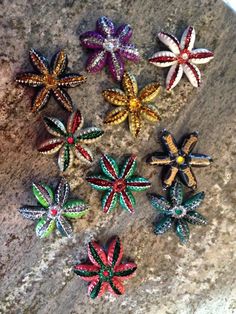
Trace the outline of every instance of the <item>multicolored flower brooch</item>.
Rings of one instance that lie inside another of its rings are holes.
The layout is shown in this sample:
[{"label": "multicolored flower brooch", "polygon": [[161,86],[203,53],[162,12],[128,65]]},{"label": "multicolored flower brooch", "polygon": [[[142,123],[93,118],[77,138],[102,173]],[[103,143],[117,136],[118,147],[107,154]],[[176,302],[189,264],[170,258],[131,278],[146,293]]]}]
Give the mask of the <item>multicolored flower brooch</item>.
[{"label": "multicolored flower brooch", "polygon": [[113,23],[109,18],[102,16],[97,20],[96,31],[89,31],[84,33],[80,36],[81,44],[86,48],[90,49],[94,51],[88,58],[86,67],[88,72],[94,73],[102,70],[103,67],[107,64],[110,72],[113,78],[118,81],[122,79],[124,71],[124,59],[130,60],[135,62],[139,61],[139,55],[138,51],[133,44],[130,44],[129,42],[132,35],[132,30],[130,25],[125,24],[116,29]]},{"label": "multicolored flower brooch", "polygon": [[73,235],[72,227],[67,218],[80,218],[85,215],[88,209],[88,205],[84,201],[80,200],[68,200],[70,189],[68,182],[63,178],[62,178],[55,192],[47,185],[43,184],[37,184],[33,183],[32,187],[33,193],[38,202],[38,206],[24,206],[19,209],[19,211],[22,215],[25,218],[34,220],[38,220],[36,227],[36,235],[41,238],[44,238],[49,236],[56,227],[63,236],[69,237]]},{"label": "multicolored flower brooch", "polygon": [[134,214],[135,210],[135,198],[131,192],[133,191],[137,192],[146,190],[150,187],[151,183],[146,179],[142,177],[138,177],[134,176],[135,171],[137,166],[136,156],[132,155],[126,160],[120,172],[116,161],[107,155],[103,155],[100,160],[100,164],[103,174],[104,175],[96,175],[87,177],[87,180],[94,189],[98,190],[102,190],[106,191],[102,198],[102,206],[104,213],[109,213],[117,204],[118,201],[122,207],[130,213]]},{"label": "multicolored flower brooch", "polygon": [[70,97],[64,89],[64,88],[75,87],[86,81],[86,77],[82,76],[83,75],[68,73],[70,74],[64,74],[67,67],[67,56],[64,51],[60,51],[53,57],[50,66],[47,59],[34,49],[30,49],[30,60],[37,73],[24,73],[18,75],[16,81],[19,83],[40,89],[34,100],[32,110],[34,112],[38,111],[44,107],[49,100],[51,93],[59,103],[67,110],[72,112],[73,108],[72,101]]},{"label": "multicolored flower brooch", "polygon": [[109,89],[104,91],[103,94],[105,100],[112,104],[120,107],[115,109],[108,113],[104,121],[105,124],[112,125],[116,125],[121,123],[127,119],[128,117],[129,121],[129,126],[131,134],[135,137],[138,136],[143,126],[143,118],[151,122],[158,122],[160,118],[158,111],[155,104],[151,103],[155,98],[158,94],[160,90],[160,85],[157,83],[151,83],[147,85],[138,93],[138,89],[137,82],[134,76],[127,72],[125,72],[122,80],[122,84],[124,91],[117,89]]},{"label": "multicolored flower brooch", "polygon": [[121,295],[125,293],[125,289],[123,285],[123,280],[129,279],[134,276],[137,268],[137,264],[129,262],[125,263],[120,263],[123,255],[123,247],[121,242],[119,238],[115,237],[111,242],[106,253],[103,249],[97,242],[93,241],[88,244],[88,255],[89,259],[92,264],[77,264],[74,268],[74,272],[84,280],[90,282],[91,282],[88,288],[88,293],[91,298],[94,299],[97,297],[101,297],[104,293],[107,290],[116,296]]},{"label": "multicolored flower brooch", "polygon": [[197,189],[197,182],[194,174],[191,168],[191,166],[201,167],[210,165],[212,161],[211,157],[207,155],[196,153],[192,153],[192,149],[193,150],[198,140],[198,133],[194,132],[186,135],[181,145],[177,145],[176,141],[170,132],[166,130],[163,130],[161,136],[161,140],[163,147],[165,151],[164,153],[157,152],[150,155],[147,159],[147,163],[152,164],[150,165],[164,166],[163,173],[163,188],[170,187],[173,183],[175,179],[177,174],[178,174],[182,182],[188,187],[193,189]]},{"label": "multicolored flower brooch", "polygon": [[159,40],[167,46],[171,51],[161,51],[154,54],[149,60],[149,62],[159,67],[167,67],[171,66],[166,79],[166,89],[169,90],[173,89],[180,81],[184,73],[194,87],[199,87],[201,80],[201,74],[198,68],[195,64],[204,64],[208,62],[213,58],[214,54],[210,51],[206,49],[193,49],[194,44],[195,40],[195,31],[192,26],[188,26],[184,32],[179,43],[178,39],[174,35],[164,32],[160,32],[158,35]]},{"label": "multicolored flower brooch", "polygon": [[81,129],[83,125],[83,118],[79,110],[77,110],[71,114],[69,118],[66,126],[59,120],[55,118],[45,117],[44,120],[47,131],[56,137],[45,141],[38,146],[38,152],[45,154],[53,154],[59,151],[58,164],[60,171],[64,171],[71,167],[74,159],[74,155],[83,162],[90,163],[93,161],[93,156],[91,152],[84,144],[89,144],[98,140],[104,133],[101,129],[96,127],[92,127]]},{"label": "multicolored flower brooch", "polygon": [[205,195],[204,192],[197,193],[197,194],[186,200],[183,200],[183,186],[180,182],[175,182],[169,190],[169,195],[170,201],[166,199],[161,195],[151,194],[149,195],[150,201],[152,205],[160,214],[159,220],[155,224],[154,228],[154,232],[159,235],[164,233],[173,227],[177,235],[182,243],[188,242],[190,233],[188,223],[198,225],[207,225],[207,220],[199,213],[196,210],[200,205],[204,199]]}]

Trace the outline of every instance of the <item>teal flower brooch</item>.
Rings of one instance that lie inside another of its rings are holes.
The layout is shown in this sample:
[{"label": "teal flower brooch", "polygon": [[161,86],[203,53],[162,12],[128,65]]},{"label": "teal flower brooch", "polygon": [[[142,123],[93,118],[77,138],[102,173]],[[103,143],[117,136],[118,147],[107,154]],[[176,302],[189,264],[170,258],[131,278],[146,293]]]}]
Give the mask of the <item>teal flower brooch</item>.
[{"label": "teal flower brooch", "polygon": [[86,213],[88,209],[88,205],[84,201],[80,200],[68,200],[69,193],[70,189],[68,182],[63,178],[62,178],[55,192],[47,185],[43,184],[37,184],[33,183],[32,189],[34,195],[38,202],[38,206],[24,206],[19,209],[19,211],[25,219],[38,220],[36,227],[36,235],[41,238],[47,237],[51,234],[53,230],[57,228],[63,237],[64,236],[69,237],[73,235],[72,227],[67,218],[80,218]]},{"label": "teal flower brooch", "polygon": [[160,215],[159,219],[157,221],[154,225],[154,231],[157,235],[161,235],[173,227],[176,234],[179,238],[182,243],[187,243],[189,239],[190,231],[188,225],[188,223],[196,225],[207,225],[207,220],[199,213],[196,210],[200,205],[204,199],[205,196],[204,192],[197,193],[187,200],[183,200],[183,185],[176,181],[169,190],[169,200],[165,199],[163,196],[154,194],[149,194],[149,198],[152,206],[157,210]]},{"label": "teal flower brooch", "polygon": [[71,167],[73,163],[75,155],[81,162],[87,163],[91,163],[93,161],[93,157],[92,152],[83,144],[89,144],[94,142],[98,140],[102,136],[104,132],[99,128],[95,127],[91,127],[82,129],[83,123],[83,118],[79,110],[77,110],[71,114],[69,118],[66,126],[59,120],[55,118],[45,117],[44,120],[46,128],[49,133],[56,137],[47,140],[41,143],[38,147],[38,151],[43,154],[54,154],[59,151],[58,164],[60,171],[64,171]]},{"label": "teal flower brooch", "polygon": [[132,155],[126,160],[120,171],[117,164],[114,159],[107,155],[103,155],[100,160],[100,164],[103,174],[104,175],[95,175],[87,177],[87,180],[94,189],[106,191],[102,198],[102,206],[104,213],[108,213],[117,205],[118,201],[122,207],[130,213],[134,213],[135,209],[135,199],[131,191],[137,192],[146,190],[151,186],[150,182],[146,179],[142,177],[138,177],[134,176],[135,171],[137,166],[136,156]]},{"label": "teal flower brooch", "polygon": [[78,264],[74,266],[74,272],[84,280],[90,282],[91,282],[88,288],[88,294],[93,300],[97,297],[101,297],[107,289],[111,293],[116,296],[121,295],[125,293],[125,289],[123,285],[123,281],[133,277],[138,266],[134,263],[129,262],[125,263],[121,263],[123,252],[123,247],[121,242],[119,238],[115,237],[111,242],[106,253],[103,249],[97,242],[93,241],[88,244],[88,258],[92,264]]}]

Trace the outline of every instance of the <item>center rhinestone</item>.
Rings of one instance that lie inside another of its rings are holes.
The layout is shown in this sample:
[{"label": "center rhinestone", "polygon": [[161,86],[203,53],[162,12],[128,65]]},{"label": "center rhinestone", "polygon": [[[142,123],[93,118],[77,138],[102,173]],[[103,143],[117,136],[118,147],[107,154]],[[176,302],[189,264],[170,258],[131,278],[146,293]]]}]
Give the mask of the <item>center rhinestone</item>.
[{"label": "center rhinestone", "polygon": [[187,50],[183,50],[178,57],[178,62],[182,64],[187,62],[189,58],[189,52]]},{"label": "center rhinestone", "polygon": [[53,216],[56,216],[58,212],[59,211],[55,208],[53,208],[50,210],[50,214]]},{"label": "center rhinestone", "polygon": [[180,165],[184,163],[185,162],[185,158],[183,156],[179,156],[176,158],[176,162]]},{"label": "center rhinestone", "polygon": [[113,190],[116,192],[120,192],[124,190],[126,188],[126,184],[124,180],[123,179],[119,179],[117,180],[116,180],[113,186]]},{"label": "center rhinestone", "polygon": [[69,144],[74,144],[74,138],[71,136],[67,138],[68,145]]},{"label": "center rhinestone", "polygon": [[181,206],[177,206],[173,208],[173,216],[176,218],[180,218],[184,216],[185,216],[186,212],[186,210],[183,206],[179,205]]},{"label": "center rhinestone", "polygon": [[55,88],[57,86],[57,82],[54,76],[50,74],[49,74],[45,76],[45,83],[47,87],[51,88]]},{"label": "center rhinestone", "polygon": [[106,51],[111,52],[112,52],[116,51],[119,47],[119,40],[116,38],[108,38],[107,40],[106,38],[103,44],[103,47]]},{"label": "center rhinestone", "polygon": [[107,277],[108,275],[109,277],[109,273],[106,269],[104,272],[103,270],[103,275]]},{"label": "center rhinestone", "polygon": [[129,101],[129,110],[132,112],[134,112],[140,109],[142,105],[138,98],[131,98]]}]

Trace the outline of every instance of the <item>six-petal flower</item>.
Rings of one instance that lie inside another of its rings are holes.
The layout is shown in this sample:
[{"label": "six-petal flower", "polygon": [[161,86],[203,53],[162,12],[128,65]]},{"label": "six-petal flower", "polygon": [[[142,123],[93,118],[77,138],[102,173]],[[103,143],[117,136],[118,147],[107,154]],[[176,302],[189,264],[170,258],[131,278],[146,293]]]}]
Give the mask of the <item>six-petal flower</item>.
[{"label": "six-petal flower", "polygon": [[88,293],[91,298],[94,299],[97,297],[101,297],[104,293],[107,290],[116,296],[121,295],[125,293],[125,289],[122,282],[134,276],[137,268],[137,264],[129,262],[125,263],[120,263],[123,255],[123,247],[121,242],[119,238],[115,237],[111,242],[106,253],[103,249],[97,242],[93,241],[88,244],[88,255],[89,259],[92,264],[78,264],[74,266],[74,272],[84,280],[90,282],[91,282],[88,288]]},{"label": "six-petal flower", "polygon": [[44,238],[49,236],[56,227],[58,229],[62,236],[70,237],[73,233],[71,225],[67,219],[68,218],[80,218],[86,213],[88,209],[88,205],[84,201],[80,200],[68,200],[69,193],[70,189],[68,182],[63,178],[62,178],[54,194],[53,190],[47,185],[43,184],[35,184],[34,182],[32,187],[33,193],[37,200],[39,204],[38,206],[24,206],[19,209],[19,211],[22,215],[25,218],[34,220],[38,220],[36,227],[36,235],[41,238]]},{"label": "six-petal flower", "polygon": [[89,31],[84,33],[80,36],[81,44],[86,48],[90,49],[95,51],[88,57],[87,63],[87,71],[95,73],[96,72],[101,71],[103,67],[107,64],[112,75],[115,80],[119,81],[122,79],[124,71],[124,59],[125,59],[137,62],[139,59],[139,55],[138,51],[133,44],[130,44],[129,42],[132,35],[132,30],[130,25],[125,24],[116,29],[112,21],[106,17],[102,15],[97,22],[96,31]]},{"label": "six-petal flower", "polygon": [[194,44],[195,40],[195,31],[192,26],[188,26],[184,32],[179,43],[178,39],[174,35],[164,32],[160,32],[158,35],[159,40],[165,44],[171,51],[161,51],[154,54],[149,60],[149,62],[159,67],[167,67],[171,66],[166,79],[166,86],[167,90],[173,89],[178,83],[182,77],[184,72],[193,87],[199,87],[201,80],[201,74],[196,64],[204,64],[208,62],[213,58],[214,54],[210,51],[202,48],[198,49],[193,49]]},{"label": "six-petal flower", "polygon": [[19,74],[16,79],[17,82],[23,84],[33,87],[38,88],[39,91],[33,103],[32,111],[34,112],[38,111],[44,107],[47,103],[51,94],[52,94],[59,103],[67,110],[72,112],[73,110],[72,101],[70,97],[64,89],[64,88],[75,87],[86,81],[86,77],[81,75],[72,73],[66,74],[64,73],[67,67],[67,56],[64,51],[60,51],[53,57],[50,66],[47,59],[34,49],[30,49],[30,58],[32,65],[38,73],[27,73]]},{"label": "six-petal flower", "polygon": [[47,129],[49,133],[56,137],[45,141],[38,146],[38,151],[44,154],[53,154],[59,151],[58,164],[61,171],[64,171],[73,165],[74,155],[83,162],[91,163],[93,160],[93,156],[90,150],[82,144],[89,144],[99,139],[104,133],[101,129],[96,127],[92,127],[81,129],[83,125],[83,118],[79,110],[77,110],[71,114],[68,120],[66,128],[61,121],[55,118],[45,117],[44,120]]},{"label": "six-petal flower", "polygon": [[117,204],[118,200],[122,207],[130,213],[134,213],[135,209],[135,199],[131,191],[137,191],[137,192],[146,190],[151,186],[150,182],[146,179],[142,177],[135,177],[134,173],[137,167],[136,156],[132,155],[126,160],[120,172],[118,166],[114,159],[107,155],[103,155],[100,161],[100,165],[104,175],[96,175],[87,177],[87,180],[94,189],[107,191],[102,198],[102,207],[104,212],[107,213],[111,211]]},{"label": "six-petal flower", "polygon": [[195,210],[199,207],[205,196],[204,192],[197,193],[188,199],[183,201],[183,185],[176,181],[171,187],[169,191],[169,196],[170,200],[165,199],[163,196],[154,194],[149,194],[150,201],[152,205],[160,214],[158,221],[154,225],[154,232],[159,235],[164,233],[173,227],[177,235],[182,243],[188,242],[190,233],[188,223],[198,225],[207,225],[207,220],[199,213]]}]

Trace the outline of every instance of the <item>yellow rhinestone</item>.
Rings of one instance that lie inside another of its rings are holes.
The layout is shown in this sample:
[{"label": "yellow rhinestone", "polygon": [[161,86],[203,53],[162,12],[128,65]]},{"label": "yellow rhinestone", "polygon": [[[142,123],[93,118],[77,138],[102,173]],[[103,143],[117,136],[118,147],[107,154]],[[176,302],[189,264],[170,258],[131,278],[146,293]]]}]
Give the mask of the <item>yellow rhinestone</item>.
[{"label": "yellow rhinestone", "polygon": [[183,164],[185,160],[184,157],[180,156],[179,155],[176,159],[176,162],[179,164]]},{"label": "yellow rhinestone", "polygon": [[140,103],[139,99],[135,98],[131,98],[129,102],[129,108],[131,112],[133,112],[139,110],[141,107],[141,101]]}]

